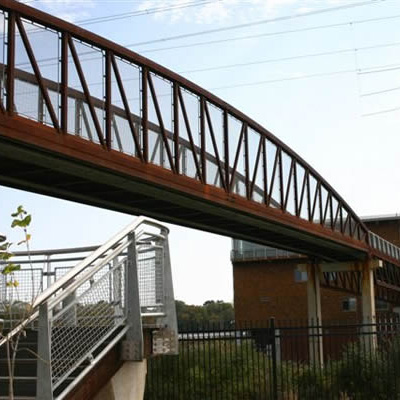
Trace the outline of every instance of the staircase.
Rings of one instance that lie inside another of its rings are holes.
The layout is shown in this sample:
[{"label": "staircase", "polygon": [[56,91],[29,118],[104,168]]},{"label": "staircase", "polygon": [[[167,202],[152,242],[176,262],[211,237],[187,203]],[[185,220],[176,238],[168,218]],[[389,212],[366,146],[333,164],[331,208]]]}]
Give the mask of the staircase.
[{"label": "staircase", "polygon": [[[97,248],[74,267],[64,268],[62,276],[56,279],[57,274],[53,271],[54,281],[34,301],[30,317],[11,326],[6,320],[0,343],[0,400],[9,398],[9,380],[7,350],[7,340],[15,340],[20,335],[14,373],[14,400],[41,399],[73,399],[94,398],[96,394],[121,366],[124,361],[141,361],[144,356],[143,328],[150,328],[154,341],[152,347],[153,353],[175,354],[177,350],[177,331],[168,243],[168,230],[157,222],[140,217],[102,246]],[[0,280],[0,293],[6,293],[5,298],[0,298],[3,304],[16,295]],[[30,279],[23,279],[23,274],[33,274],[31,269],[21,269],[15,277],[25,284]],[[50,268],[42,275],[49,277]]]},{"label": "staircase", "polygon": [[[26,337],[21,337],[19,348],[20,348],[16,355],[17,359],[14,376],[14,394],[16,399],[34,399],[36,394],[36,382],[37,360],[34,354],[37,354],[38,331],[30,329],[26,331]],[[8,377],[9,376],[7,362],[7,355],[6,346],[2,346],[0,349],[0,400],[8,399],[8,386],[9,382]]]}]

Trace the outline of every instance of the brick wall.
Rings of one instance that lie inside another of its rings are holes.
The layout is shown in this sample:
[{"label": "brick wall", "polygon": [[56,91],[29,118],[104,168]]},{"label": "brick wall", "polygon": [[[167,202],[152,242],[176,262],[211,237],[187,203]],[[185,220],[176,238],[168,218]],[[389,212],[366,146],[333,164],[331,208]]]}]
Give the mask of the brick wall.
[{"label": "brick wall", "polygon": [[[273,317],[278,320],[307,320],[307,282],[295,282],[294,275],[297,263],[256,261],[258,262],[239,262],[233,263],[235,320],[239,322],[266,320]],[[361,321],[362,308],[361,297],[357,298],[357,311],[343,311],[342,306],[343,301],[350,297],[358,297],[353,294],[321,287],[321,305],[323,321]]]}]

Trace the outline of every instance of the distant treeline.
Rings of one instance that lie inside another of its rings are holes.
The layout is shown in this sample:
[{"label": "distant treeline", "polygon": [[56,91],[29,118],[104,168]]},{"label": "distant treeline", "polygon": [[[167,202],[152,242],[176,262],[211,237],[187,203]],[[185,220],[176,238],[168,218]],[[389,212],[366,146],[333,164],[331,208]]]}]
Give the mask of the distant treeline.
[{"label": "distant treeline", "polygon": [[182,301],[176,300],[175,305],[176,303],[177,318],[180,324],[186,324],[192,322],[209,322],[209,323],[225,321],[226,322],[234,320],[234,310],[232,304],[219,300],[215,301],[211,300],[206,301],[203,305],[189,305]]}]

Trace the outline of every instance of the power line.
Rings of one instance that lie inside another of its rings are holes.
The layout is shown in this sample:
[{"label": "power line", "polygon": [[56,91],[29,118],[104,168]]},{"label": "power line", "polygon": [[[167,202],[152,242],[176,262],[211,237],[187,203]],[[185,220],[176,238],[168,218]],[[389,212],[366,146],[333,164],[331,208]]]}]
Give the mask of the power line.
[{"label": "power line", "polygon": [[151,40],[142,42],[138,42],[126,45],[126,47],[139,46],[151,44],[192,37],[200,36],[205,34],[209,34],[223,32],[257,26],[274,22],[278,22],[310,16],[333,12],[362,6],[381,3],[388,0],[369,0],[359,3],[355,3],[312,11],[274,18],[266,19],[247,23],[212,29],[189,33]]},{"label": "power line", "polygon": [[385,89],[377,91],[366,93],[361,95],[361,97],[366,97],[381,94],[390,92],[400,90],[400,87],[395,87],[393,88]]},{"label": "power line", "polygon": [[[163,47],[144,50],[139,51],[142,53],[149,53],[153,52],[187,48],[206,45],[224,43],[235,41],[253,39],[264,37],[269,37],[287,34],[311,31],[316,30],[334,28],[350,25],[363,24],[363,23],[376,22],[387,20],[400,18],[400,13],[398,15],[374,18],[362,20],[350,21],[342,23],[329,24],[323,25],[319,25],[310,27],[287,30],[243,36],[240,36],[232,38],[220,39],[200,42],[196,42],[189,44],[185,44],[167,47]],[[124,47],[135,47],[132,45],[127,45]]]},{"label": "power line", "polygon": [[[99,17],[82,20],[74,22],[75,25],[90,25],[105,22],[110,22],[114,21],[133,17],[137,17],[145,15],[150,15],[165,12],[183,9],[192,7],[196,7],[205,5],[217,2],[224,1],[222,0],[198,0],[190,2],[176,5],[169,6],[157,7],[141,10]],[[30,34],[38,33],[42,31],[42,29],[31,29]],[[37,0],[26,0],[24,4],[32,2]]]},{"label": "power line", "polygon": [[244,67],[254,65],[261,65],[261,64],[278,62],[287,61],[291,61],[299,59],[311,58],[325,56],[365,51],[381,48],[390,47],[400,46],[400,42],[394,42],[392,43],[387,43],[378,45],[368,46],[357,48],[349,48],[345,49],[322,52],[316,53],[311,53],[294,56],[267,59],[243,63],[229,64],[219,66],[204,68],[181,71],[178,73],[190,73],[205,72],[224,69],[231,68]]},{"label": "power line", "polygon": [[77,21],[74,23],[77,25],[91,25],[104,22],[109,22],[128,18],[154,14],[164,12],[178,10],[192,7],[196,7],[218,2],[219,0],[200,0],[186,3],[168,6],[158,7],[135,11],[93,18]]},{"label": "power line", "polygon": [[[399,67],[395,67],[399,64],[392,64],[387,66],[389,66],[389,68],[385,68],[375,71],[370,71],[360,72],[360,75],[364,75],[374,73],[388,72],[391,71],[399,70]],[[395,66],[392,68],[391,65]]]},{"label": "power line", "polygon": [[397,111],[400,111],[400,107],[396,107],[396,108],[387,109],[375,112],[363,114],[362,117],[368,117],[383,114],[389,113]]},{"label": "power line", "polygon": [[[307,74],[298,76],[294,76],[285,78],[281,78],[266,80],[255,81],[251,82],[228,85],[215,87],[207,88],[208,91],[231,89],[241,87],[246,87],[262,85],[284,82],[325,77],[353,73],[359,73],[365,70],[353,69],[345,69],[343,70],[332,71],[326,72],[319,72],[311,74]],[[381,65],[377,66],[371,67],[364,69],[367,70],[371,70],[379,68],[383,68],[387,65]],[[156,97],[167,97],[171,96],[171,92],[167,94],[160,94]],[[130,98],[127,100],[134,101],[140,99],[138,98]],[[398,64],[398,69],[400,69],[400,64]],[[114,101],[121,103],[122,100],[118,101]],[[98,83],[94,84],[97,85]]]},{"label": "power line", "polygon": [[[394,42],[390,43],[384,43],[376,45],[355,48],[351,48],[315,53],[309,53],[286,57],[274,58],[252,61],[244,63],[227,64],[218,66],[195,69],[178,71],[178,73],[183,74],[205,72],[233,68],[237,68],[255,65],[259,65],[278,62],[293,61],[298,59],[302,59],[319,57],[342,54],[372,50],[382,48],[400,46],[400,42]],[[38,64],[43,68],[57,65],[57,63],[54,58],[49,58],[38,60]],[[99,57],[88,57],[90,58],[81,59],[81,62],[97,60]],[[16,67],[30,66],[29,62],[16,64]],[[385,68],[393,66],[391,65],[385,65]],[[92,52],[87,52],[86,55],[92,54]]]}]

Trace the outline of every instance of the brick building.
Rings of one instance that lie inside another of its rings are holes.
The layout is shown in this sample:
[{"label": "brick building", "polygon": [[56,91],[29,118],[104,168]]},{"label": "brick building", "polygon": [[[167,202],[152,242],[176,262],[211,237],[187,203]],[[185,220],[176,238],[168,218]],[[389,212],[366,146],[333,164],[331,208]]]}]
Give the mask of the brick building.
[{"label": "brick building", "polygon": [[[264,320],[273,317],[280,320],[307,320],[307,272],[300,272],[297,268],[298,264],[304,263],[307,258],[303,256],[254,244],[239,240],[233,240],[233,247],[231,257],[233,266],[235,318],[238,322]],[[323,321],[356,321],[361,319],[362,312],[360,296],[342,291],[321,287],[321,305]],[[395,216],[371,217],[362,219],[369,229],[400,247],[400,214]],[[377,299],[376,304],[377,313],[387,313],[396,312],[400,313],[400,308]]]}]

